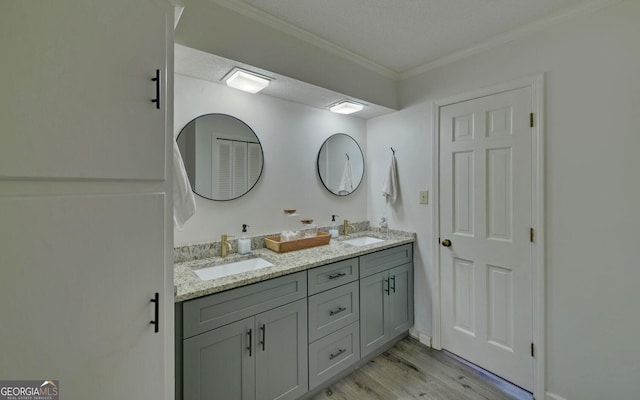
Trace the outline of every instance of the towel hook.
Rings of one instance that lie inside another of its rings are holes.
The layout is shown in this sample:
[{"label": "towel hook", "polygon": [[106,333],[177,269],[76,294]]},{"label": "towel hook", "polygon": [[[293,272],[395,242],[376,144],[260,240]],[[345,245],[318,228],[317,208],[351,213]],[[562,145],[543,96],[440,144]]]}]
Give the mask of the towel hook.
[{"label": "towel hook", "polygon": [[393,155],[395,155],[395,149],[394,151],[393,147],[391,147],[391,152],[392,150]]},{"label": "towel hook", "polygon": [[350,158],[347,152],[346,155],[347,160],[350,160]]}]

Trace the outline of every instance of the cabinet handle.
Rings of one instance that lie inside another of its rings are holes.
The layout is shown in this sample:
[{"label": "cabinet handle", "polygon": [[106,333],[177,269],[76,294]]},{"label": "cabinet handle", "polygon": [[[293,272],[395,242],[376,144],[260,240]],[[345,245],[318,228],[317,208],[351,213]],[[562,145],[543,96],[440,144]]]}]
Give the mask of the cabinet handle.
[{"label": "cabinet handle", "polygon": [[347,275],[345,274],[347,273],[341,272],[337,273],[331,274],[327,277],[331,280]]},{"label": "cabinet handle", "polygon": [[346,352],[346,350],[345,348],[341,348],[335,353],[333,353],[329,355],[329,359],[332,360],[337,357]]},{"label": "cabinet handle", "polygon": [[156,103],[156,109],[160,109],[161,106],[160,101],[160,93],[161,81],[160,76],[161,78],[161,73],[160,69],[156,69],[156,73],[155,78],[152,78],[151,81],[155,82],[156,86],[156,98],[150,101]]},{"label": "cabinet handle", "polygon": [[157,333],[159,332],[159,294],[160,293],[156,292],[154,298],[151,299],[150,302],[155,303],[154,318],[154,320],[150,321],[150,325],[154,325],[154,332]]},{"label": "cabinet handle", "polygon": [[249,357],[252,357],[252,329],[249,329],[248,332],[247,331],[249,346],[248,344],[247,350],[249,350]]},{"label": "cabinet handle", "polygon": [[260,328],[262,334],[262,338],[260,342],[263,351],[265,350],[266,334],[266,326],[264,323]]},{"label": "cabinet handle", "polygon": [[396,293],[396,277],[394,274],[394,276],[389,278],[389,281],[393,280],[393,287],[392,285],[391,290],[393,290],[393,293]]},{"label": "cabinet handle", "polygon": [[329,311],[329,315],[332,316],[336,314],[340,313],[347,310],[347,308],[343,307],[338,307],[337,309],[331,310]]},{"label": "cabinet handle", "polygon": [[390,292],[389,280],[387,277],[385,280],[384,278],[384,283],[386,283],[386,289],[383,290],[385,291],[388,296]]}]

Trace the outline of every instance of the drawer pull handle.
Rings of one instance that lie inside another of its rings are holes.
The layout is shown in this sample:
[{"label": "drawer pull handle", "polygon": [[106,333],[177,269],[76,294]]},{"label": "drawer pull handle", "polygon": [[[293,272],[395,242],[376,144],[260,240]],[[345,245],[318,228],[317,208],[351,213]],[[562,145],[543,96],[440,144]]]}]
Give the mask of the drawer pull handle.
[{"label": "drawer pull handle", "polygon": [[340,313],[347,310],[347,308],[343,307],[338,307],[337,309],[331,310],[329,311],[329,315],[332,316]]},{"label": "drawer pull handle", "polygon": [[161,108],[160,101],[160,95],[161,79],[160,70],[156,68],[156,73],[155,78],[152,78],[151,81],[155,82],[156,90],[156,98],[151,100],[151,102],[156,103],[156,108],[159,109]]},{"label": "drawer pull handle", "polygon": [[260,329],[262,333],[262,339],[260,342],[263,351],[265,350],[266,334],[266,326],[264,323],[260,328]]},{"label": "drawer pull handle", "polygon": [[338,272],[340,273],[335,273],[328,276],[328,277],[330,280],[338,278],[346,275],[346,273],[342,272]]},{"label": "drawer pull handle", "polygon": [[247,350],[249,350],[249,357],[252,357],[252,329],[249,329],[247,333],[248,337],[249,347],[248,345]]},{"label": "drawer pull handle", "polygon": [[154,332],[157,333],[159,332],[159,294],[157,291],[154,296],[149,302],[154,303],[154,320],[150,321],[150,325],[154,325]]},{"label": "drawer pull handle", "polygon": [[391,290],[393,290],[393,293],[396,293],[396,277],[395,275],[391,277],[390,276],[389,281],[393,280],[393,287],[392,285]]},{"label": "drawer pull handle", "polygon": [[384,283],[386,284],[386,288],[384,290],[388,296],[390,292],[389,279],[384,279]]},{"label": "drawer pull handle", "polygon": [[329,355],[329,359],[332,360],[337,357],[346,352],[347,350],[345,348],[341,348],[335,353],[333,353]]}]

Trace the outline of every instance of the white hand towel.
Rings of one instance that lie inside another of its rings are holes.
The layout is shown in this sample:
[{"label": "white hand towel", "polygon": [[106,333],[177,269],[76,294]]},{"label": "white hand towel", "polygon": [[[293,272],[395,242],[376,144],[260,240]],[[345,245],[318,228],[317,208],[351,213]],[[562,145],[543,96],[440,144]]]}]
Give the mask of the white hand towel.
[{"label": "white hand towel", "polygon": [[181,155],[176,141],[174,141],[173,156],[173,200],[174,222],[175,227],[180,231],[186,221],[195,213],[196,209],[195,198],[191,188]]},{"label": "white hand towel", "polygon": [[345,162],[338,191],[338,195],[345,195],[350,193],[353,191],[353,187],[352,172],[350,162],[348,158]]},{"label": "white hand towel", "polygon": [[394,203],[397,199],[399,190],[398,186],[397,165],[395,155],[392,156],[385,178],[383,185],[382,193],[385,198],[387,202]]}]

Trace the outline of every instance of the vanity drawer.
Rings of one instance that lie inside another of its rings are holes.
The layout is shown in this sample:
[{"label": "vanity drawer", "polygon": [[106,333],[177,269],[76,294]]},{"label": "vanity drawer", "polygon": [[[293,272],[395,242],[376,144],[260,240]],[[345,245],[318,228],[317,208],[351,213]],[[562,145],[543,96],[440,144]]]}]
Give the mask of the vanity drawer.
[{"label": "vanity drawer", "polygon": [[315,294],[344,284],[358,279],[359,262],[358,258],[354,258],[345,260],[308,270],[308,285],[309,295]]},{"label": "vanity drawer", "polygon": [[187,338],[201,333],[257,314],[306,297],[307,293],[307,286],[306,271],[296,273],[234,289],[187,301],[183,303],[183,338]]},{"label": "vanity drawer", "polygon": [[364,277],[401,265],[408,263],[413,261],[412,246],[411,244],[407,244],[396,247],[368,254],[364,255],[360,257],[360,278]]},{"label": "vanity drawer", "polygon": [[360,359],[359,328],[357,321],[309,345],[309,390],[313,389],[329,379],[353,365]]},{"label": "vanity drawer", "polygon": [[359,287],[358,282],[353,282],[309,297],[308,302],[308,306],[309,342],[312,342],[324,336],[359,320]]}]

